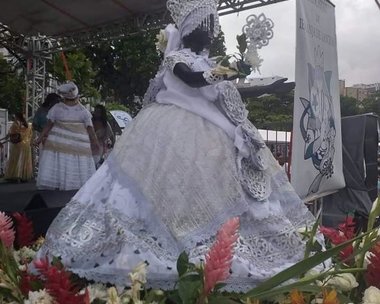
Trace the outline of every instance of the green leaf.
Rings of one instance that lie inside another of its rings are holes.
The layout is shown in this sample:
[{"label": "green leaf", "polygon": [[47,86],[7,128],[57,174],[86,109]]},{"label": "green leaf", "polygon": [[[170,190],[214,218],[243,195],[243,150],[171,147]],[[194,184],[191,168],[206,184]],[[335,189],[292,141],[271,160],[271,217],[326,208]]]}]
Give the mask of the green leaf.
[{"label": "green leaf", "polygon": [[255,297],[260,294],[264,292],[268,291],[293,278],[298,277],[309,270],[336,255],[343,249],[354,241],[359,240],[368,235],[373,231],[371,231],[356,237],[337,246],[323,252],[318,253],[306,259],[301,261],[279,273],[266,281],[255,288],[249,291],[246,295],[248,297]]},{"label": "green leaf", "polygon": [[317,230],[319,226],[320,219],[319,218],[320,214],[317,215],[316,220],[312,228],[309,239],[306,244],[305,252],[304,257],[304,258],[308,258],[310,256],[311,250],[312,250],[314,246],[313,247],[314,238],[317,232]]},{"label": "green leaf", "polygon": [[179,277],[183,276],[187,271],[189,266],[188,264],[189,264],[188,254],[184,251],[183,251],[178,258],[177,263],[177,270]]},{"label": "green leaf", "polygon": [[217,283],[214,288],[214,291],[220,290],[221,289],[227,285],[226,283]]},{"label": "green leaf", "polygon": [[208,297],[208,303],[211,304],[232,304],[241,303],[241,301],[228,298],[229,297],[225,296],[219,294],[217,295],[212,295]]},{"label": "green leaf", "polygon": [[322,289],[318,286],[314,285],[315,280],[323,281],[327,277],[336,275],[344,273],[352,273],[366,271],[362,268],[357,269],[348,269],[333,271],[325,272],[320,274],[305,278],[290,284],[283,286],[271,289],[267,291],[261,293],[254,296],[255,299],[267,299],[281,294],[288,293],[293,289],[297,289],[298,291],[309,292],[317,292]]},{"label": "green leaf", "polygon": [[107,301],[99,299],[96,299],[92,301],[91,304],[106,304],[107,302]]},{"label": "green leaf", "polygon": [[193,304],[198,298],[200,294],[202,287],[202,282],[201,278],[199,274],[190,274],[180,279],[178,286],[178,292],[183,304]]},{"label": "green leaf", "polygon": [[244,33],[241,35],[237,35],[236,37],[238,44],[238,46],[237,47],[240,53],[241,54],[242,54],[246,51],[247,47],[247,39],[245,34]]}]

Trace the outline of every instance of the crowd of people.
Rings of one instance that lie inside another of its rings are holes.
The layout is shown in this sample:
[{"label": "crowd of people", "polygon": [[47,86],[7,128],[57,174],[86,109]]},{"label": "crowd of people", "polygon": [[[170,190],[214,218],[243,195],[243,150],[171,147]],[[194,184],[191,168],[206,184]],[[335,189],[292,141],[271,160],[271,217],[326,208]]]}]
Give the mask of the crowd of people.
[{"label": "crowd of people", "polygon": [[[11,127],[7,135],[3,140],[10,142],[9,158],[6,167],[4,178],[10,182],[17,182],[28,181],[35,177],[37,189],[64,190],[77,190],[91,177],[107,156],[116,141],[113,132],[107,120],[107,113],[105,107],[99,103],[92,114],[79,102],[79,90],[72,81],[58,87],[58,93],[51,93],[47,95],[44,102],[36,112],[32,123],[28,123],[22,113],[16,113]],[[34,164],[32,156],[33,146],[37,148],[34,160],[38,160],[38,174],[34,176],[33,171]]]}]

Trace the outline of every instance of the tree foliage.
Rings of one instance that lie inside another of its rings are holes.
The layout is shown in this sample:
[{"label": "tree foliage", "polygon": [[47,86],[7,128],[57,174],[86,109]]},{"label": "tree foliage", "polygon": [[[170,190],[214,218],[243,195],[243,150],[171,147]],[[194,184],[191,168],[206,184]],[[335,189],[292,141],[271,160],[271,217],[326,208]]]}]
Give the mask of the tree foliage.
[{"label": "tree foliage", "polygon": [[349,116],[356,115],[360,113],[360,109],[359,108],[357,99],[356,99],[352,97],[344,96],[340,96],[340,100],[341,116],[344,117]]},{"label": "tree foliage", "polygon": [[[75,51],[66,52],[64,55],[66,59],[67,65],[73,81],[78,85],[81,95],[85,95],[87,97],[98,97],[99,95],[97,88],[94,83],[94,78],[96,74],[93,67],[93,63],[91,61],[82,50],[73,50]],[[53,60],[47,67],[48,71],[61,83],[65,82],[67,79],[66,71],[62,57],[62,53],[54,54]]]},{"label": "tree foliage", "polygon": [[268,129],[287,130],[291,130],[293,115],[293,103],[294,95],[293,91],[289,93],[284,95],[266,95],[261,97],[255,98],[246,98],[247,108],[249,112],[248,118],[253,123],[254,123],[257,128]]},{"label": "tree foliage", "polygon": [[10,114],[13,114],[17,112],[23,111],[24,102],[25,98],[25,84],[23,75],[22,71],[15,70],[0,53],[0,108],[7,109]]},{"label": "tree foliage", "polygon": [[355,115],[360,114],[369,113],[373,113],[380,117],[380,92],[377,92],[370,95],[365,99],[361,102],[356,99],[352,97],[342,96],[340,97],[341,105],[341,111],[342,117]]},{"label": "tree foliage", "polygon": [[376,93],[371,95],[362,101],[361,106],[362,104],[362,109],[363,113],[373,113],[380,117],[380,92],[378,92]]},{"label": "tree foliage", "polygon": [[227,55],[226,54],[225,39],[224,32],[222,31],[220,31],[218,37],[215,38],[212,43],[210,47],[210,57],[223,56]]},{"label": "tree foliage", "polygon": [[139,110],[142,105],[138,102],[145,93],[149,84],[149,80],[154,77],[161,60],[160,56],[155,46],[155,38],[156,32],[153,31],[149,32],[141,32],[135,35],[129,36],[119,40],[95,46],[88,47],[85,51],[90,60],[91,60],[96,72],[95,83],[98,88],[103,99],[108,101],[121,103],[125,105],[134,113]]}]

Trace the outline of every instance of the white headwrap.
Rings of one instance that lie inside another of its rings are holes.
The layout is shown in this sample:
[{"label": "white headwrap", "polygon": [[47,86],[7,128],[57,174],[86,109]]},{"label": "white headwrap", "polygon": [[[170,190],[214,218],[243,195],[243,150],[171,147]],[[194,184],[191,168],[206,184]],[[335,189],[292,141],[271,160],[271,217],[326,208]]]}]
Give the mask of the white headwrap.
[{"label": "white headwrap", "polygon": [[67,83],[62,85],[58,87],[58,94],[60,94],[63,98],[68,99],[75,99],[78,97],[79,93],[78,87],[73,82],[69,82]]},{"label": "white headwrap", "polygon": [[192,32],[203,23],[203,24],[210,25],[210,15],[214,15],[214,23],[213,34],[215,38],[219,35],[220,28],[217,10],[219,0],[167,0],[167,7],[171,14],[172,18],[176,24],[179,30],[180,36],[182,38],[186,36]]}]

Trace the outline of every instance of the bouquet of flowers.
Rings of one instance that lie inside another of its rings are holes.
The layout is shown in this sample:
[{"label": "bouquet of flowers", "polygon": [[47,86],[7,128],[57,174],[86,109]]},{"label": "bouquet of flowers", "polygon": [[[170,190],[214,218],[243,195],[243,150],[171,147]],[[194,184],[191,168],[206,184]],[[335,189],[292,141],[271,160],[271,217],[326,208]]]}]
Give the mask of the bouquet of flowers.
[{"label": "bouquet of flowers", "polygon": [[217,71],[231,76],[235,76],[238,78],[244,78],[252,73],[256,72],[260,73],[260,68],[262,64],[263,60],[258,54],[258,50],[269,44],[269,40],[273,37],[273,28],[274,24],[272,20],[268,18],[263,14],[258,15],[260,16],[253,15],[247,16],[246,23],[242,29],[242,34],[236,36],[237,42],[238,43],[237,48],[239,52],[234,54],[216,58],[218,65]]}]

